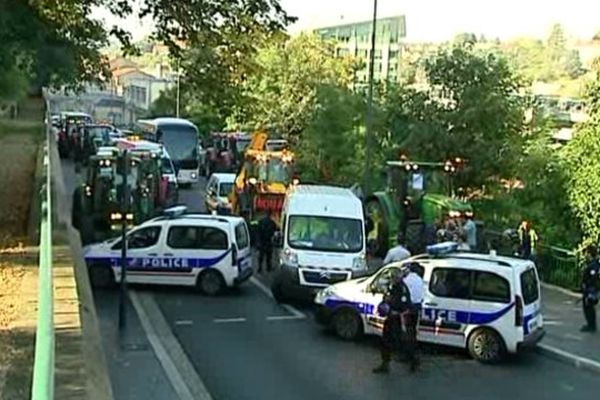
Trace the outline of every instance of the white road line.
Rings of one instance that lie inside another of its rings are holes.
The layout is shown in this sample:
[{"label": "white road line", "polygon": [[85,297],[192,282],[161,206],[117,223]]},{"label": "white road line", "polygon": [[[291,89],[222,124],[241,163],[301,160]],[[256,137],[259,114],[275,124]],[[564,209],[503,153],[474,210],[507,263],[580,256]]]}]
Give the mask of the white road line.
[{"label": "white road line", "polygon": [[563,322],[557,321],[549,321],[544,319],[544,322],[543,322],[545,326],[557,326],[564,325]]},{"label": "white road line", "polygon": [[174,336],[167,322],[151,294],[143,293],[139,294],[130,289],[129,295],[148,339],[173,388],[177,394],[179,400],[212,400],[212,397],[206,388],[189,359]]},{"label": "white road line", "polygon": [[177,320],[179,321],[175,321],[175,325],[182,326],[186,325],[187,326],[193,325],[193,321],[189,320]]},{"label": "white road line", "polygon": [[576,355],[555,347],[542,343],[537,344],[538,350],[547,355],[572,364],[573,365],[578,368],[583,368],[589,370],[593,372],[600,373],[600,362],[599,362],[586,358]]},{"label": "white road line", "polygon": [[[273,300],[273,296],[270,290],[261,282],[255,277],[251,277],[250,282],[252,283],[260,290],[269,297]],[[281,304],[282,307],[292,314],[298,319],[305,319],[306,315],[292,306],[287,304]]]},{"label": "white road line", "polygon": [[246,322],[246,318],[240,317],[238,318],[221,318],[213,319],[213,322],[216,323],[237,323]]},{"label": "white road line", "polygon": [[269,321],[292,320],[296,320],[305,318],[304,317],[300,317],[293,315],[283,315],[281,316],[270,316],[266,317],[266,320]]},{"label": "white road line", "polygon": [[565,338],[574,340],[579,341],[583,341],[583,338],[580,336],[572,334],[565,334],[564,336]]}]

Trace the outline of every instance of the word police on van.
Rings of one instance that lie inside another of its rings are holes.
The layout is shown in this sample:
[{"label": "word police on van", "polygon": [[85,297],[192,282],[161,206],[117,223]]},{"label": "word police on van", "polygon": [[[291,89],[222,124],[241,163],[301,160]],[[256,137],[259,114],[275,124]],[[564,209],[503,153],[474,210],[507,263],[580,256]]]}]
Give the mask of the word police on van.
[{"label": "word police on van", "polygon": [[[225,286],[229,287],[242,283],[252,275],[250,244],[248,228],[243,218],[231,216],[217,216],[201,214],[187,214],[184,206],[178,206],[164,211],[165,215],[148,221],[134,228],[127,236],[127,280],[133,283],[197,286],[204,293],[214,295],[221,291]],[[84,248],[84,255],[92,283],[96,286],[108,286],[121,280],[121,238],[116,238]]]},{"label": "word police on van", "polygon": [[372,276],[332,285],[320,291],[314,300],[319,306],[317,320],[333,330],[343,339],[352,339],[362,334],[381,334],[385,318],[377,314],[377,309],[397,270],[412,262],[418,262],[422,267],[421,273],[424,279],[425,289],[418,334],[419,341],[458,347],[467,348],[472,357],[482,362],[497,362],[507,353],[515,353],[526,347],[534,346],[544,335],[538,275],[533,261],[482,254],[456,252],[457,244],[449,242],[428,247],[428,254],[414,257],[402,262],[386,265]]}]

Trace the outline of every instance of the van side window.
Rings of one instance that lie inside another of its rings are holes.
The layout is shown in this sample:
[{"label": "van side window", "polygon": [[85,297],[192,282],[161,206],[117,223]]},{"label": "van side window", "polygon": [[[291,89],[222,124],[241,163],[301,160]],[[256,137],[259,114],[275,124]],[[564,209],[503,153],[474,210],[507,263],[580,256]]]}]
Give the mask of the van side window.
[{"label": "van side window", "polygon": [[496,274],[494,274],[489,272],[475,271],[474,282],[472,294],[472,299],[480,301],[504,303],[509,303],[511,298],[510,293],[510,284],[506,279]]},{"label": "van side window", "polygon": [[430,292],[437,296],[458,299],[470,299],[470,287],[471,271],[461,269],[441,268],[435,268],[432,273],[429,288]]},{"label": "van side window", "polygon": [[245,224],[241,223],[235,227],[236,242],[239,249],[244,249],[248,247],[249,243],[249,239],[247,230]]},{"label": "van side window", "polygon": [[227,235],[223,230],[217,228],[209,227],[181,226],[174,226],[169,229],[167,244],[170,248],[177,249],[217,250],[227,250],[229,246]]},{"label": "van side window", "polygon": [[[127,239],[128,241],[127,243],[128,249],[142,249],[151,247],[157,244],[160,236],[161,228],[157,226],[153,227],[149,227],[140,229],[135,231],[128,235]],[[122,240],[120,240],[111,247],[112,250],[116,250],[121,249]]]}]

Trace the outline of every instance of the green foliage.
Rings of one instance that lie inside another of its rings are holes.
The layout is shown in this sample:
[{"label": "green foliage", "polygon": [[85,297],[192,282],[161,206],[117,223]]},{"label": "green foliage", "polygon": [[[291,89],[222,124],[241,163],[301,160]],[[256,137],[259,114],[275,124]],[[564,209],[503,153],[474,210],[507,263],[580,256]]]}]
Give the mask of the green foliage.
[{"label": "green foliage", "polygon": [[316,106],[312,117],[296,147],[299,156],[298,163],[304,179],[349,186],[357,182],[360,178],[364,161],[363,137],[359,132],[363,121],[365,106],[363,98],[343,87],[325,84],[318,87],[316,95]]},{"label": "green foliage", "polygon": [[383,106],[387,111],[388,133],[378,135],[382,147],[395,151],[400,148],[408,153],[409,158],[432,161],[442,161],[451,157],[460,156],[469,160],[469,167],[464,175],[464,186],[479,187],[494,179],[511,176],[511,167],[519,153],[522,139],[524,107],[517,95],[520,83],[505,59],[493,53],[476,51],[470,45],[454,45],[440,50],[425,62],[425,71],[429,89],[425,91],[410,89],[389,90]]},{"label": "green foliage", "polygon": [[591,121],[578,126],[573,139],[564,150],[565,164],[569,180],[567,191],[572,208],[579,221],[582,230],[585,243],[600,243],[600,189],[600,156],[600,115],[595,114]]},{"label": "green foliage", "polygon": [[334,46],[313,35],[302,34],[287,41],[273,41],[267,46],[259,51],[256,58],[257,67],[254,74],[247,80],[244,91],[248,99],[245,110],[240,110],[240,116],[258,128],[270,128],[287,137],[299,136],[310,122],[317,103],[317,92],[320,86],[327,85],[346,87],[352,82],[352,69],[355,65],[352,59],[340,59],[334,57]]}]

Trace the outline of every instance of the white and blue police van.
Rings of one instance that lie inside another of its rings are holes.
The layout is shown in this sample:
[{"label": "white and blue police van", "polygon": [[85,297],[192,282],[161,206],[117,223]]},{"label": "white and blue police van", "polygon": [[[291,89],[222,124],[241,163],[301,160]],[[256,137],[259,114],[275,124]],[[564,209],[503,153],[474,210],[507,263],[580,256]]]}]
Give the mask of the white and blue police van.
[{"label": "white and blue police van", "polygon": [[[127,235],[127,279],[128,283],[195,286],[202,292],[209,295],[216,295],[224,288],[238,285],[250,278],[253,274],[249,232],[246,222],[241,217],[203,214],[187,214],[185,206],[178,206],[165,210],[164,215],[145,222],[131,230]],[[84,247],[84,255],[92,285],[100,287],[108,287],[121,280],[121,255],[122,241],[120,237]]]},{"label": "white and blue police van", "polygon": [[407,260],[386,265],[371,276],[329,286],[318,293],[314,301],[318,304],[317,321],[331,329],[340,337],[347,340],[356,338],[362,334],[381,335],[385,318],[379,315],[377,310],[394,274],[409,263],[419,262],[425,286],[418,333],[418,341],[467,349],[473,358],[481,362],[492,363],[501,360],[506,353],[516,353],[523,349],[535,346],[544,336],[539,279],[534,263],[528,260],[467,252],[456,252],[457,244],[449,242],[428,247],[428,254],[413,257]]},{"label": "white and blue police van", "polygon": [[281,248],[280,257],[280,268],[271,286],[272,294],[277,301],[282,302],[292,298],[313,298],[317,291],[334,283],[350,280],[355,276],[367,274],[365,227],[365,221],[362,203],[349,189],[331,186],[309,185],[297,185],[287,193],[281,213],[281,232],[276,239],[277,245]]}]

